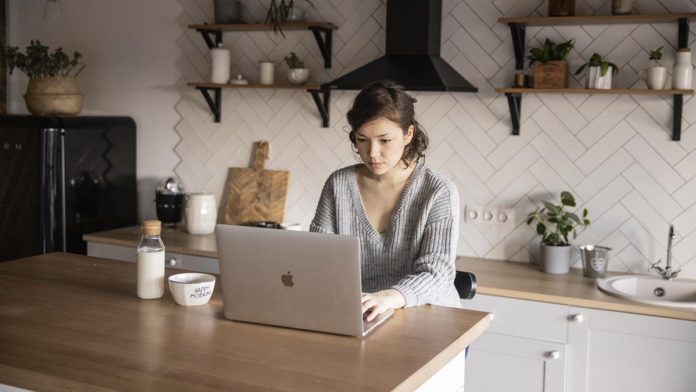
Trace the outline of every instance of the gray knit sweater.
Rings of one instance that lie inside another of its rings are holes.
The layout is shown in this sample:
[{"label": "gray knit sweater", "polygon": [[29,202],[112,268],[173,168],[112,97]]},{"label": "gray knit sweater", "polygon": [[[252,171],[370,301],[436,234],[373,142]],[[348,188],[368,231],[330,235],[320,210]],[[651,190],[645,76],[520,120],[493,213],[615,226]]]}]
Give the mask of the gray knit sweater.
[{"label": "gray knit sweater", "polygon": [[363,292],[374,292],[390,288],[398,290],[406,299],[406,307],[428,304],[460,307],[459,297],[454,286],[456,246],[458,236],[459,202],[457,189],[447,178],[421,165],[416,167],[407,182],[401,196],[392,213],[389,226],[385,232],[379,234],[370,224],[360,196],[355,170],[360,165],[354,165],[336,171],[329,177],[324,186],[310,231],[357,236],[360,240],[362,287]]}]

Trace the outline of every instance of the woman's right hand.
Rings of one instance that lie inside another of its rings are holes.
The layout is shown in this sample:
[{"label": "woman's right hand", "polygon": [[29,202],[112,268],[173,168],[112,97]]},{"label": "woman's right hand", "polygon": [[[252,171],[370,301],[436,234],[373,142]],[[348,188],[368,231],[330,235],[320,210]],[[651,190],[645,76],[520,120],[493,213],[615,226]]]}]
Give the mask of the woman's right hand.
[{"label": "woman's right hand", "polygon": [[390,309],[397,309],[405,306],[405,299],[399,291],[394,289],[388,289],[372,293],[363,293],[361,300],[362,304],[362,310],[365,320],[369,322],[373,320],[380,314]]}]

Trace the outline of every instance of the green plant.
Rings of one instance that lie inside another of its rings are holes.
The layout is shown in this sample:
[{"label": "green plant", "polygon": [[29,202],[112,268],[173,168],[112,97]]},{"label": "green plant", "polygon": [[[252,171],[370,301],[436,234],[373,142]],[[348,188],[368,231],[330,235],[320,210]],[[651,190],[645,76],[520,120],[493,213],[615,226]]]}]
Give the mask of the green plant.
[{"label": "green plant", "polygon": [[664,47],[662,46],[657,49],[649,52],[649,60],[660,60],[662,57],[661,49]]},{"label": "green plant", "polygon": [[290,69],[300,69],[305,68],[304,62],[299,58],[295,52],[291,52],[290,55],[284,57],[286,63]]},{"label": "green plant", "polygon": [[541,48],[534,48],[530,49],[530,55],[526,58],[530,60],[529,65],[530,67],[536,62],[546,63],[550,61],[564,61],[567,57],[574,46],[574,39],[573,39],[557,44],[547,38]]},{"label": "green plant", "polygon": [[[285,36],[280,25],[287,20],[291,8],[294,8],[294,0],[270,0],[269,8],[264,23],[269,23],[273,25],[273,29],[275,33],[280,33],[284,38]],[[312,8],[316,9],[314,3],[310,0],[305,0]]]},{"label": "green plant", "polygon": [[[591,221],[587,218],[588,214],[587,208],[583,209],[582,218],[572,212],[565,210],[565,207],[576,207],[574,196],[569,191],[564,191],[560,193],[561,199],[561,205],[555,205],[548,201],[542,201],[544,207],[529,214],[526,222],[529,226],[533,221],[537,221],[536,232],[543,237],[541,243],[551,246],[565,246],[569,245],[568,235],[572,232],[574,238],[576,238],[576,226],[586,227]],[[554,230],[548,230],[552,223],[556,225]]]},{"label": "green plant", "polygon": [[[48,46],[43,46],[39,40],[32,40],[24,53],[20,51],[18,47],[8,46],[5,51],[5,60],[11,75],[16,68],[25,73],[30,79],[35,79],[60,76],[68,76],[78,64],[83,64],[78,62],[82,55],[75,50],[72,59],[60,47],[51,53]],[[76,76],[82,71],[81,67],[74,76]]]},{"label": "green plant", "polygon": [[612,74],[616,74],[618,71],[618,67],[613,63],[607,61],[602,58],[602,56],[595,52],[587,62],[583,64],[576,70],[575,75],[579,75],[587,66],[594,67],[600,67],[600,76],[605,76],[610,66],[612,69]]}]

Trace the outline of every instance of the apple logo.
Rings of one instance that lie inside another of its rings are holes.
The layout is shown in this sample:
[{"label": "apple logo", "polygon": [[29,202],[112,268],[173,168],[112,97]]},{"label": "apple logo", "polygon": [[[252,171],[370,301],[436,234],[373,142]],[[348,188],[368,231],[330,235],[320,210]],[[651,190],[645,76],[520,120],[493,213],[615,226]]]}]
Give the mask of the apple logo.
[{"label": "apple logo", "polygon": [[283,274],[281,277],[281,280],[285,287],[294,287],[293,276],[288,270],[287,274]]}]

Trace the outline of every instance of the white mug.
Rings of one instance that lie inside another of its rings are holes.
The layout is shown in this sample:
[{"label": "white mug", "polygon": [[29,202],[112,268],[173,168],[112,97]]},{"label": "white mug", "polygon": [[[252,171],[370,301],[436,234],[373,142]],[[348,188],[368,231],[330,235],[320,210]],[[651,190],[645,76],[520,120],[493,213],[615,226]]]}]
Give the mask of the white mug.
[{"label": "white mug", "polygon": [[217,205],[213,194],[197,193],[199,194],[191,194],[187,195],[186,212],[186,227],[188,232],[192,234],[210,234],[214,232],[217,218]]},{"label": "white mug", "polygon": [[274,81],[274,63],[269,61],[261,61],[259,64],[259,80],[260,84],[268,85],[272,85]]}]

